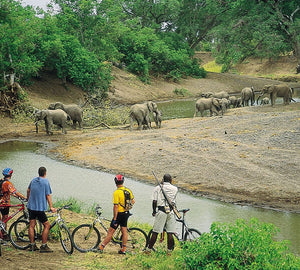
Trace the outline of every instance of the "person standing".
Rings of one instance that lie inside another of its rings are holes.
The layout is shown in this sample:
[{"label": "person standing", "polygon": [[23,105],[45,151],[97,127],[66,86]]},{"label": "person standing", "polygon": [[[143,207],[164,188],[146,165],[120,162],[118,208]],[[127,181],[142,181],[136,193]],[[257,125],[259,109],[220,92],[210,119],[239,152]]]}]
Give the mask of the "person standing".
[{"label": "person standing", "polygon": [[[52,202],[51,194],[52,192],[49,181],[46,177],[46,168],[41,166],[38,170],[39,176],[34,178],[30,183],[27,190],[27,194],[28,202],[27,206],[29,213],[29,218],[30,222],[29,229],[29,237],[30,241],[29,250],[32,251],[40,250],[41,253],[54,252],[48,247],[47,243],[50,227],[50,223],[45,213],[47,209],[47,202],[52,212],[56,212],[56,209],[53,207]],[[34,238],[34,230],[36,223],[37,218],[43,225],[42,240],[42,244],[39,249],[36,245]]]},{"label": "person standing", "polygon": [[135,201],[131,190],[123,186],[124,180],[124,176],[117,174],[114,179],[117,188],[113,194],[113,218],[110,224],[106,238],[103,241],[98,248],[93,251],[102,253],[106,245],[110,242],[115,231],[119,225],[121,226],[122,240],[122,247],[118,253],[126,255],[126,247],[128,235],[127,230],[127,222],[130,215],[129,211],[125,208],[125,199],[124,190],[129,191],[130,195],[131,204],[134,205]]},{"label": "person standing", "polygon": [[[172,252],[174,248],[174,240],[173,235],[176,231],[176,221],[175,216],[173,211],[171,211],[170,207],[163,194],[160,186],[159,185],[154,188],[152,196],[152,207],[153,211],[151,215],[155,217],[154,226],[153,224],[152,234],[145,252],[149,253],[153,250],[153,247],[157,239],[158,233],[163,233],[164,229],[166,230],[167,234],[167,245],[168,253]],[[166,195],[172,203],[174,205],[176,205],[176,197],[178,192],[178,188],[172,184],[172,178],[170,174],[165,174],[163,177],[162,187]]]},{"label": "person standing", "polygon": [[[1,179],[2,183],[1,193],[2,195],[0,199],[0,204],[3,205],[9,205],[10,203],[10,195],[21,198],[25,200],[27,200],[25,196],[18,192],[11,182],[13,171],[11,168],[5,168],[2,173],[4,177],[5,178]],[[8,218],[9,212],[9,207],[0,207],[0,212],[2,216],[2,220],[3,222]],[[4,240],[9,240],[8,234],[7,236],[5,233],[3,241]],[[5,229],[7,229],[7,225],[5,222]]]}]

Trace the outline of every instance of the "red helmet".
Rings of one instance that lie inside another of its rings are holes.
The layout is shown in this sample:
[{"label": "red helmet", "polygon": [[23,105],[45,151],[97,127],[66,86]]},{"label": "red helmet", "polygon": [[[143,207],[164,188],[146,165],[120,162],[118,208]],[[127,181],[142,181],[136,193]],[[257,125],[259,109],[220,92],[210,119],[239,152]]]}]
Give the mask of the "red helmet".
[{"label": "red helmet", "polygon": [[124,181],[124,176],[120,174],[119,174],[115,176],[114,180],[116,184],[119,183],[123,183]]}]

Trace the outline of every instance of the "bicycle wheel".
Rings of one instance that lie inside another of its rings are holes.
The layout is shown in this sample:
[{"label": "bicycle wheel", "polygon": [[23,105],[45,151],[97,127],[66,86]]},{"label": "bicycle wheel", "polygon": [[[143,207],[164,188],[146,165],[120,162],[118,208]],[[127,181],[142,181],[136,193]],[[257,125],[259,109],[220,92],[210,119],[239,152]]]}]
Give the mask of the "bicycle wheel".
[{"label": "bicycle wheel", "polygon": [[[148,240],[147,235],[142,229],[138,228],[128,228],[128,232],[127,251],[130,252],[139,252],[145,250],[146,247],[148,243]],[[122,241],[122,236],[121,239]]]},{"label": "bicycle wheel", "polygon": [[29,239],[28,230],[29,226],[29,222],[25,220],[17,220],[19,221],[15,221],[10,227],[8,233],[10,240],[10,241],[15,248],[23,250],[27,248],[28,248],[30,242]]},{"label": "bicycle wheel", "polygon": [[[42,223],[38,220],[36,220],[36,224],[35,229],[36,234],[39,240],[41,240],[42,230],[43,232],[43,227]],[[21,220],[25,220],[29,221],[28,213],[27,216],[24,214],[20,216],[17,220],[17,221]]]},{"label": "bicycle wheel", "polygon": [[86,252],[98,247],[100,243],[101,239],[100,233],[99,233],[98,229],[91,224],[82,224],[77,227],[76,227],[72,233],[73,240],[74,246],[78,251],[82,252]]},{"label": "bicycle wheel", "polygon": [[200,239],[201,234],[198,230],[191,228],[187,230],[186,231],[184,237],[184,241],[193,241],[198,239],[199,237]]},{"label": "bicycle wheel", "polygon": [[74,250],[73,243],[73,242],[71,234],[69,230],[66,225],[62,223],[57,225],[60,226],[59,231],[59,235],[61,244],[65,252],[70,255],[71,254],[73,253],[73,248]]}]

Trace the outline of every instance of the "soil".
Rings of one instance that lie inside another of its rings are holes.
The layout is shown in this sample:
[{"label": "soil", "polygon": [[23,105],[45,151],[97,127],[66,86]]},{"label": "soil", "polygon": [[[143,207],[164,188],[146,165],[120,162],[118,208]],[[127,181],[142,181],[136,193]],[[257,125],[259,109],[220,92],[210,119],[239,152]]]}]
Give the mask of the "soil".
[{"label": "soil", "polygon": [[[281,104],[230,109],[222,116],[172,119],[163,122],[161,128],[139,131],[135,129],[130,131],[127,125],[108,128],[101,127],[79,130],[68,129],[68,134],[64,135],[56,130],[52,136],[48,136],[42,131],[36,134],[34,123],[17,124],[5,117],[0,120],[0,141],[14,139],[46,142],[44,152],[51,157],[76,165],[116,173],[120,173],[138,180],[155,184],[152,172],[153,169],[160,178],[165,173],[170,173],[174,178],[175,184],[182,190],[200,196],[241,204],[300,213],[300,183],[299,179],[300,157],[299,135],[300,131],[300,107],[298,102],[285,106]],[[283,81],[293,87],[300,87],[300,76],[293,73],[296,66],[293,60],[287,57],[276,62],[267,63],[253,60],[247,65],[236,66],[236,71],[240,74],[252,74],[248,75],[209,73],[206,79],[183,78],[179,83],[168,82],[159,78],[152,79],[151,84],[145,85],[134,76],[123,70],[113,68],[114,80],[108,96],[115,104],[130,104],[152,100],[156,101],[178,99],[173,92],[175,88],[187,88],[194,98],[205,92],[217,92],[223,90],[238,95],[243,87],[253,86],[257,91],[267,84],[276,84]],[[66,91],[61,82],[51,75],[46,74],[27,89],[29,101],[35,107],[46,108],[50,102],[59,101],[66,103],[84,103],[84,95],[81,90],[69,84]],[[5,250],[10,256],[4,258],[10,267],[5,269],[11,269],[18,256],[22,256],[22,269],[36,268],[36,264],[51,257],[51,262],[45,264],[45,269],[55,269],[62,259],[64,268],[85,269],[84,261],[88,257],[95,258],[95,254],[77,254],[68,261],[58,242],[53,244],[56,256],[40,254],[40,257],[24,251],[12,252]],[[262,78],[260,76],[269,74],[276,75],[281,81]],[[116,248],[104,255],[109,260]],[[35,263],[34,258],[40,260]],[[263,74],[264,69],[268,73]]]}]

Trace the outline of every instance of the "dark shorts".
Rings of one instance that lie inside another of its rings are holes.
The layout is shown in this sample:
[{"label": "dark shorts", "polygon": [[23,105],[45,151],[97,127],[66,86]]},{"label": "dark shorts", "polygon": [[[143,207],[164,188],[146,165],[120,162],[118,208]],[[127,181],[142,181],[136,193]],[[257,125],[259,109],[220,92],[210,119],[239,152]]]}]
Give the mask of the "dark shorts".
[{"label": "dark shorts", "polygon": [[0,210],[1,213],[4,217],[4,215],[8,215],[9,213],[9,207],[1,207]]},{"label": "dark shorts", "polygon": [[115,228],[116,230],[119,225],[122,227],[127,227],[127,222],[130,215],[131,214],[127,211],[128,212],[119,212],[117,216],[116,223],[116,225],[113,225],[113,218],[111,224],[110,223],[110,227],[114,228],[114,230]]},{"label": "dark shorts", "polygon": [[36,219],[40,221],[43,225],[47,220],[48,222],[48,219],[44,211],[36,211],[28,209],[29,215],[29,220],[36,220]]}]

